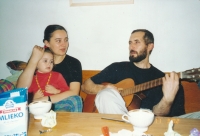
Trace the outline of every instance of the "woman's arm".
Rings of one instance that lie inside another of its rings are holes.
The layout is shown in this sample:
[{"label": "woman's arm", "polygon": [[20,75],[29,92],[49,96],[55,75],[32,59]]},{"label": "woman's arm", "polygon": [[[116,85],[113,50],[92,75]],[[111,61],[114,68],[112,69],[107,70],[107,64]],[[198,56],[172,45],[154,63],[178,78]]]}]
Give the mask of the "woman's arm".
[{"label": "woman's arm", "polygon": [[44,48],[43,48],[39,46],[35,45],[32,51],[32,53],[28,63],[26,67],[22,73],[19,77],[17,83],[17,88],[31,87],[30,86],[32,82],[32,79],[34,75],[34,71],[35,72],[38,61],[40,60],[44,52]]},{"label": "woman's arm", "polygon": [[[51,100],[52,103],[56,103],[66,98],[71,96],[78,95],[80,90],[80,82],[71,82],[69,88],[70,86],[70,90],[68,90],[64,92],[58,94],[52,95],[50,96]],[[41,98],[35,99],[33,100],[35,101],[48,100],[48,97],[46,96]]]}]

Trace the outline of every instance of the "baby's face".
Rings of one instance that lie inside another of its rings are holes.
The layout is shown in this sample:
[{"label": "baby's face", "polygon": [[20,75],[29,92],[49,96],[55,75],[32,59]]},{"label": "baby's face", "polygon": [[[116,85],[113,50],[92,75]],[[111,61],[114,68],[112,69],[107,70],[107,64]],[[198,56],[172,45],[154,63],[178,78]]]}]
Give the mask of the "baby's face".
[{"label": "baby's face", "polygon": [[53,67],[53,54],[46,52],[45,51],[43,56],[38,63],[37,68],[38,72],[43,73],[47,73],[51,71],[52,71]]}]

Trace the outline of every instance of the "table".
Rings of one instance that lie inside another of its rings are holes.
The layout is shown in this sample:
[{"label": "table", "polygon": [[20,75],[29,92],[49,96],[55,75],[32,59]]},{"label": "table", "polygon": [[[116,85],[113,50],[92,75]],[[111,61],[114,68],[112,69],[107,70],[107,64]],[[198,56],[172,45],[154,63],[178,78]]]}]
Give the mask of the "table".
[{"label": "table", "polygon": [[[132,125],[124,122],[120,122],[116,121],[101,119],[101,117],[113,118],[122,120],[121,119],[122,115],[118,114],[110,114],[88,113],[82,113],[62,112],[57,112],[57,125],[53,128],[51,132],[49,132],[42,134],[39,133],[39,130],[45,130],[49,128],[42,127],[40,121],[34,119],[33,115],[30,115],[29,122],[28,132],[28,136],[61,136],[68,133],[78,133],[82,135],[83,136],[98,136],[102,135],[101,128],[108,125],[110,132],[117,133],[120,129],[125,129],[133,131],[133,129]],[[150,134],[154,136],[164,136],[164,132],[166,132],[168,128],[168,124],[170,120],[174,120],[174,130],[183,136],[189,136],[191,128],[196,128],[200,131],[200,120],[198,119],[184,119],[180,118],[160,117],[156,117],[146,133],[146,134]]]}]

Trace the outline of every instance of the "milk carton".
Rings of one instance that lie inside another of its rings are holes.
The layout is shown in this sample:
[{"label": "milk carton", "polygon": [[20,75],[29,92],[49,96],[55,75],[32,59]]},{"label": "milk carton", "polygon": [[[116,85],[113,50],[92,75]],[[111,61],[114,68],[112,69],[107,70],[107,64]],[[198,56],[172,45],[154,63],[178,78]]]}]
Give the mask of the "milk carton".
[{"label": "milk carton", "polygon": [[8,91],[0,94],[0,136],[27,136],[28,117],[27,97],[27,89],[25,88],[19,88],[17,89]]}]

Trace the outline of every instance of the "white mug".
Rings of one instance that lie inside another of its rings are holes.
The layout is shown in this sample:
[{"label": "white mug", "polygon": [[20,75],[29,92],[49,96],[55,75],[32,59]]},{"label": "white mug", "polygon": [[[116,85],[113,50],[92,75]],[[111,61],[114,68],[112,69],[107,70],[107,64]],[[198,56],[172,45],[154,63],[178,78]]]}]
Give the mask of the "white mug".
[{"label": "white mug", "polygon": [[148,130],[149,124],[150,126],[154,119],[154,114],[151,110],[145,109],[135,109],[137,110],[132,110],[127,113],[128,114],[123,114],[122,117],[123,120],[133,125],[133,127],[134,131],[142,133]]}]

